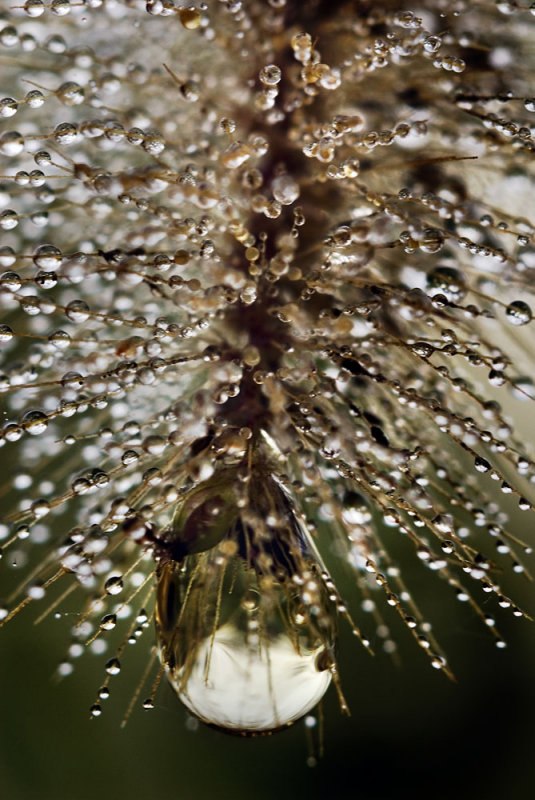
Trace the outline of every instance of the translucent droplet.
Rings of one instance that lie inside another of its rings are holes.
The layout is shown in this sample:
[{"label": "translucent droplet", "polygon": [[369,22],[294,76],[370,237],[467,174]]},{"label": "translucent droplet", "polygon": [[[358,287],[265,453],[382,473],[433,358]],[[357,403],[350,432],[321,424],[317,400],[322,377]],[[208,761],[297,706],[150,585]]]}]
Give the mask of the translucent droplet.
[{"label": "translucent droplet", "polygon": [[66,349],[70,345],[71,338],[67,332],[59,330],[51,334],[48,339],[54,347],[60,350]]},{"label": "translucent droplet", "polygon": [[289,175],[285,174],[275,178],[272,183],[272,189],[274,198],[283,205],[291,205],[299,197],[300,191],[299,184]]},{"label": "translucent droplet", "polygon": [[466,279],[462,272],[456,269],[445,266],[439,266],[427,275],[427,284],[429,288],[434,294],[439,292],[446,296],[448,300],[458,301],[462,299],[466,293]]},{"label": "translucent droplet", "polygon": [[179,19],[185,29],[189,30],[195,30],[200,27],[202,20],[202,14],[201,10],[193,6],[179,9]]},{"label": "translucent droplet", "polygon": [[8,118],[14,115],[17,111],[18,108],[18,104],[13,98],[7,97],[0,100],[0,117],[4,118]]},{"label": "translucent droplet", "polygon": [[12,157],[20,154],[24,148],[24,141],[22,135],[17,131],[8,131],[0,135],[0,153],[9,157]]},{"label": "translucent droplet", "polygon": [[106,582],[104,587],[107,594],[112,595],[117,595],[122,591],[123,587],[123,582],[121,576],[111,576]]},{"label": "translucent droplet", "polygon": [[518,300],[512,302],[507,306],[506,313],[509,322],[516,326],[521,326],[529,323],[532,319],[532,312],[530,306],[522,301]]},{"label": "translucent droplet", "polygon": [[31,90],[26,94],[24,99],[27,105],[31,108],[37,108],[41,106],[44,102],[44,96],[42,92],[38,90]]},{"label": "translucent droplet", "polygon": [[81,300],[72,300],[67,306],[65,311],[66,315],[72,322],[79,323],[85,322],[89,317],[89,307],[85,301]]},{"label": "translucent droplet", "polygon": [[100,628],[104,630],[111,630],[115,627],[116,623],[116,619],[117,619],[115,614],[106,614],[102,619],[100,624]]},{"label": "translucent droplet", "polygon": [[0,325],[0,343],[5,343],[11,341],[13,337],[13,332],[11,328],[7,325]]},{"label": "translucent droplet", "polygon": [[273,64],[271,64],[262,68],[259,75],[261,81],[264,85],[269,86],[276,86],[280,82],[281,78],[281,71],[279,67]]},{"label": "translucent droplet", "polygon": [[[209,724],[247,734],[265,732],[289,725],[307,713],[321,698],[330,684],[336,610],[321,579],[321,568],[308,534],[295,517],[290,499],[274,478],[263,475],[251,478],[250,505],[243,511],[238,505],[234,490],[238,484],[235,470],[228,470],[196,489],[196,497],[186,499],[174,522],[174,539],[169,542],[170,556],[178,542],[178,552],[190,551],[181,564],[171,559],[163,564],[159,577],[156,616],[161,658],[169,679],[180,699],[193,714]],[[203,549],[196,538],[203,535]],[[300,625],[295,622],[297,616],[303,617]]]},{"label": "translucent droplet", "polygon": [[507,378],[504,372],[500,370],[494,370],[494,369],[489,372],[488,379],[491,385],[499,387],[506,383]]},{"label": "translucent droplet", "polygon": [[84,89],[77,83],[70,81],[62,84],[56,91],[56,95],[63,104],[69,106],[80,105],[84,100]]},{"label": "translucent droplet", "polygon": [[192,80],[187,81],[181,86],[180,91],[182,95],[187,101],[191,102],[195,102],[199,99],[201,91],[197,83]]},{"label": "translucent droplet", "polygon": [[119,660],[116,658],[112,658],[107,661],[105,668],[106,672],[110,675],[115,675],[119,674],[121,667]]},{"label": "translucent droplet", "polygon": [[47,427],[47,418],[45,414],[39,411],[29,411],[24,416],[22,422],[25,430],[32,435],[38,435],[44,432]]},{"label": "translucent droplet", "polygon": [[51,7],[52,12],[58,16],[64,16],[70,12],[70,0],[52,0]]},{"label": "translucent droplet", "polygon": [[36,250],[33,257],[34,264],[39,268],[46,271],[58,269],[61,265],[62,261],[62,256],[61,252],[57,247],[50,245],[41,245]]},{"label": "translucent droplet", "polygon": [[237,141],[229,145],[221,155],[221,163],[227,168],[232,169],[236,169],[244,164],[251,157],[251,148],[243,142]]},{"label": "translucent droplet", "polygon": [[426,228],[421,239],[418,243],[420,248],[423,252],[432,254],[438,252],[444,244],[444,234],[438,228]]}]

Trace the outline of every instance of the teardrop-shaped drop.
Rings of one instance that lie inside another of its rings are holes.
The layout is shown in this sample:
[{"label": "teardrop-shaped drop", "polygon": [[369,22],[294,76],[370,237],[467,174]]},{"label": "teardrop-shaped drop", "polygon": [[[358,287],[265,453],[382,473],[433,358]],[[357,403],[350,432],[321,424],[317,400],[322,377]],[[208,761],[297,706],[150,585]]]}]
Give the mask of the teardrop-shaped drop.
[{"label": "teardrop-shaped drop", "polygon": [[[272,475],[263,474],[250,480],[248,505],[239,508],[232,490],[222,489],[220,481],[211,484],[219,505],[224,498],[223,508],[213,517],[217,535],[205,534],[204,541],[217,542],[209,549],[196,553],[196,548],[180,562],[171,558],[160,563],[156,615],[161,658],[169,680],[184,705],[202,721],[237,734],[254,735],[282,728],[298,720],[317,704],[329,686],[336,633],[336,611],[324,583],[324,569],[308,533],[295,514],[289,495]],[[175,538],[184,545],[192,529],[183,513],[179,511],[182,528],[175,531]],[[208,503],[209,483],[195,492],[202,505]],[[229,523],[225,535],[221,537],[220,524],[222,516]],[[187,502],[192,515],[198,517],[198,503]]]}]

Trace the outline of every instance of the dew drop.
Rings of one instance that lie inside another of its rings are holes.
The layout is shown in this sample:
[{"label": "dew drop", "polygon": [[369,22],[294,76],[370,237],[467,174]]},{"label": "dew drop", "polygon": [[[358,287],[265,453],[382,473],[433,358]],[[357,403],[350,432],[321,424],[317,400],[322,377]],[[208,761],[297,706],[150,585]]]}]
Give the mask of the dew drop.
[{"label": "dew drop", "polygon": [[120,593],[123,589],[123,582],[121,576],[113,576],[108,579],[105,583],[104,589],[107,594],[112,595],[116,595]]},{"label": "dew drop", "polygon": [[274,198],[283,205],[291,205],[299,197],[300,191],[299,184],[289,175],[285,174],[275,178],[272,183],[272,189]]},{"label": "dew drop", "polygon": [[117,618],[115,614],[106,614],[102,619],[99,627],[103,630],[111,630],[115,627]]},{"label": "dew drop", "polygon": [[75,323],[84,323],[89,317],[89,307],[85,301],[81,300],[72,300],[66,307],[65,312],[68,319]]},{"label": "dew drop", "polygon": [[490,463],[485,459],[481,457],[476,457],[475,462],[475,467],[478,472],[484,473],[489,471],[491,467]]},{"label": "dew drop", "polygon": [[237,141],[229,145],[222,153],[220,158],[222,165],[229,169],[236,169],[244,164],[251,157],[251,148],[243,142]]},{"label": "dew drop", "polygon": [[522,301],[518,300],[508,304],[506,311],[506,315],[510,323],[516,326],[521,326],[529,323],[532,319],[532,312],[530,306]]},{"label": "dew drop", "polygon": [[179,19],[184,28],[188,30],[195,30],[200,27],[202,20],[202,13],[200,9],[192,6],[179,9]]},{"label": "dew drop", "polygon": [[11,341],[13,337],[13,332],[11,328],[7,325],[0,325],[0,343],[5,343]]},{"label": "dew drop", "polygon": [[105,666],[105,669],[108,674],[114,676],[119,674],[121,667],[120,663],[118,659],[114,657],[108,660]]}]

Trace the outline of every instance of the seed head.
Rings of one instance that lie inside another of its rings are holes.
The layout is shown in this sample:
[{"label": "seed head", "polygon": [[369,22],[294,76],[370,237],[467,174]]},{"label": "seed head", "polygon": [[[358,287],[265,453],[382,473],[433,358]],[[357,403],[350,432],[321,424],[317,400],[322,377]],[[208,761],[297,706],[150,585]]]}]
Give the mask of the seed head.
[{"label": "seed head", "polygon": [[[426,597],[416,598],[402,575],[411,568],[390,556],[400,540],[412,557],[472,608],[499,648],[505,646],[496,620],[501,610],[524,615],[500,586],[502,567],[525,573],[532,544],[509,516],[514,506],[531,514],[535,461],[511,418],[535,400],[530,332],[535,253],[533,87],[529,85],[533,35],[532,14],[517,5],[421,0],[416,14],[403,2],[229,2],[186,7],[169,0],[28,1],[0,15],[1,97],[0,336],[4,419],[0,433],[7,465],[0,536],[4,541],[5,621],[39,601],[38,618],[65,606],[79,612],[61,674],[67,675],[83,650],[105,653],[108,632],[121,623],[125,638],[105,663],[106,677],[90,713],[97,718],[130,645],[142,638],[156,660],[186,707],[203,721],[236,732],[259,734],[284,727],[310,712],[332,682],[346,711],[336,651],[337,626],[348,623],[366,648],[377,626],[385,652],[396,652],[389,620],[396,612],[433,667],[451,676],[452,669],[426,618]],[[342,600],[335,577],[349,571],[353,590]],[[151,709],[160,676],[142,705]]]}]

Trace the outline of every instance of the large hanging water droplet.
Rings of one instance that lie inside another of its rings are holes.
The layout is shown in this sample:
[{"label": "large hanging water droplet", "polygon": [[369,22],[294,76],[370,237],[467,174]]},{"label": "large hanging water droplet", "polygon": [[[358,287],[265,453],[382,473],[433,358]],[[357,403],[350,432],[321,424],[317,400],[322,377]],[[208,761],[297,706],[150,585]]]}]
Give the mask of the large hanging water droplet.
[{"label": "large hanging water droplet", "polygon": [[[163,559],[159,574],[156,616],[161,658],[169,680],[184,705],[204,722],[227,730],[253,735],[287,726],[306,714],[322,697],[330,684],[337,613],[323,582],[321,565],[308,534],[297,520],[289,497],[273,477],[251,478],[249,505],[238,508],[234,488],[237,484],[235,471],[227,469],[224,486],[219,478],[200,485],[175,518],[174,539],[191,552],[181,561]],[[211,493],[218,509],[213,519],[214,537],[205,532],[203,543],[217,541],[208,549],[194,546],[192,532],[202,530],[201,521],[208,513]],[[169,553],[177,544],[169,541]]]}]

